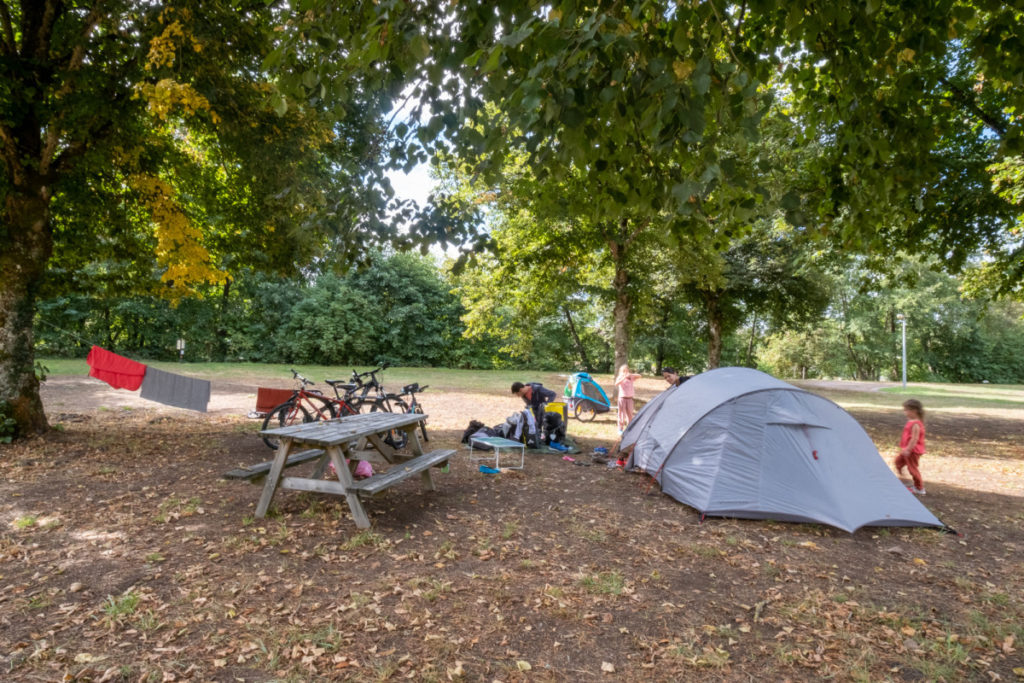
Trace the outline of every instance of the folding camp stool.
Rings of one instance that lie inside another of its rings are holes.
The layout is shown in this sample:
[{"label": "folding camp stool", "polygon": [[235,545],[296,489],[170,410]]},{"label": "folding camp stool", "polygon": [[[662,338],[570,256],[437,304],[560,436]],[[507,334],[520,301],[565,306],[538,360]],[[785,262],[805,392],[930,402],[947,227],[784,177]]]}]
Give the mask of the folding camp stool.
[{"label": "folding camp stool", "polygon": [[[503,466],[507,469],[514,469],[523,470],[525,461],[525,443],[501,437],[470,437],[469,442],[470,451],[469,455],[471,463],[489,463],[493,460],[495,469],[501,469],[501,460],[502,450],[506,451],[508,455],[514,455],[513,450],[519,449],[520,456],[518,466],[511,464]],[[478,449],[474,452],[474,443],[493,447],[493,453],[488,451]]]}]

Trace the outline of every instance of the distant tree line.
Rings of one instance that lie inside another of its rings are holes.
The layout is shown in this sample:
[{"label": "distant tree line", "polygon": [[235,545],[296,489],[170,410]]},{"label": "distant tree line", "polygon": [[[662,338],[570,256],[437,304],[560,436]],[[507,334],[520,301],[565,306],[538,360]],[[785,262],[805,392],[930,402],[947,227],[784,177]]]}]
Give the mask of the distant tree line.
[{"label": "distant tree line", "polygon": [[[134,358],[168,361],[177,358],[176,340],[186,340],[186,360],[341,365],[391,364],[485,369],[510,368],[612,372],[614,325],[600,294],[579,294],[555,304],[546,299],[525,305],[512,281],[494,283],[489,263],[456,273],[426,257],[402,253],[387,255],[376,253],[366,266],[343,275],[327,273],[315,277],[284,279],[248,272],[228,287],[208,290],[207,296],[174,302],[158,295],[101,296],[66,293],[40,301],[37,350],[43,356],[84,356],[93,342]],[[1024,305],[1014,301],[985,302],[962,294],[960,280],[909,258],[885,273],[863,259],[848,258],[820,270],[810,306],[820,314],[789,320],[772,316],[758,288],[733,287],[739,294],[729,301],[731,321],[722,347],[722,364],[757,367],[786,378],[897,379],[900,375],[900,325],[896,315],[904,313],[908,327],[908,377],[913,381],[1024,383]],[[673,298],[648,296],[632,320],[633,366],[649,373],[671,364],[690,374],[706,370],[707,308],[684,292]],[[481,311],[481,283],[490,288],[486,307]],[[735,274],[750,277],[750,267]]]}]

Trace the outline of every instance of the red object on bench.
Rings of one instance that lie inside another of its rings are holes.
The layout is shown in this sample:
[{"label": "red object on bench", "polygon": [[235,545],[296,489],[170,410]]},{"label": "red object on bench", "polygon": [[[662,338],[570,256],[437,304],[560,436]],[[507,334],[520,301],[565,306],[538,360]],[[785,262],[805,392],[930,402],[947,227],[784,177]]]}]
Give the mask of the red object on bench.
[{"label": "red object on bench", "polygon": [[256,411],[260,413],[268,413],[274,408],[289,400],[293,396],[294,391],[290,389],[283,389],[259,387],[257,392],[256,407]]}]

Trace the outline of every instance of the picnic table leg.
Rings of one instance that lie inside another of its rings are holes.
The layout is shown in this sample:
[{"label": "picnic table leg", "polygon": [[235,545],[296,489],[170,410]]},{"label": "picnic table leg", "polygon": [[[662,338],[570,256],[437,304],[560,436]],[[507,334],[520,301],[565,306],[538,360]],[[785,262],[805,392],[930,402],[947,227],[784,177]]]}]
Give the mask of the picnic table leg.
[{"label": "picnic table leg", "polygon": [[316,468],[312,476],[313,479],[322,479],[330,459],[325,450],[325,453],[318,459]]},{"label": "picnic table leg", "polygon": [[293,440],[285,437],[279,437],[279,445],[273,463],[267,477],[264,488],[257,506],[255,515],[258,519],[264,517],[279,484],[284,465],[292,448]]},{"label": "picnic table leg", "polygon": [[345,462],[348,446],[343,447],[329,446],[326,450],[328,455],[335,468],[338,479],[346,489],[345,497],[357,528],[365,529],[371,526],[368,516],[357,493],[349,491],[348,488],[354,483],[351,472]]},{"label": "picnic table leg", "polygon": [[[417,433],[418,423],[413,424],[403,428],[408,435],[408,446],[414,456],[419,456],[424,454]],[[421,473],[421,481],[423,490],[430,491],[436,490],[432,477],[431,468],[428,468]]]}]

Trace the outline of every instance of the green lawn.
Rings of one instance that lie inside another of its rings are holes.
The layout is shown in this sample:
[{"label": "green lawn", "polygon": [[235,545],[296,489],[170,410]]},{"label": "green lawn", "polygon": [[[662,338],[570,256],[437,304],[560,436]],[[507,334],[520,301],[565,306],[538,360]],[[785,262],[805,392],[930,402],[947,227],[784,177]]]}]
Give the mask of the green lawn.
[{"label": "green lawn", "polygon": [[[385,386],[391,389],[413,381],[441,390],[455,390],[501,394],[508,393],[514,381],[538,381],[560,394],[566,382],[568,373],[509,370],[468,370],[426,367],[393,367],[387,369],[382,376]],[[162,370],[217,380],[262,380],[273,386],[290,386],[292,368],[319,385],[326,379],[348,379],[354,367],[293,364],[271,364],[226,362],[222,363],[204,362],[153,362],[149,364]],[[50,375],[85,375],[89,371],[84,359],[40,358]],[[611,376],[597,375],[597,380],[607,387],[611,385]],[[372,369],[372,366],[357,366],[360,372]]]},{"label": "green lawn", "polygon": [[927,408],[930,403],[935,408],[958,407],[1024,407],[1024,385],[961,384],[918,384],[914,383],[904,388],[900,386],[883,388],[879,392],[917,398],[923,401]]}]

